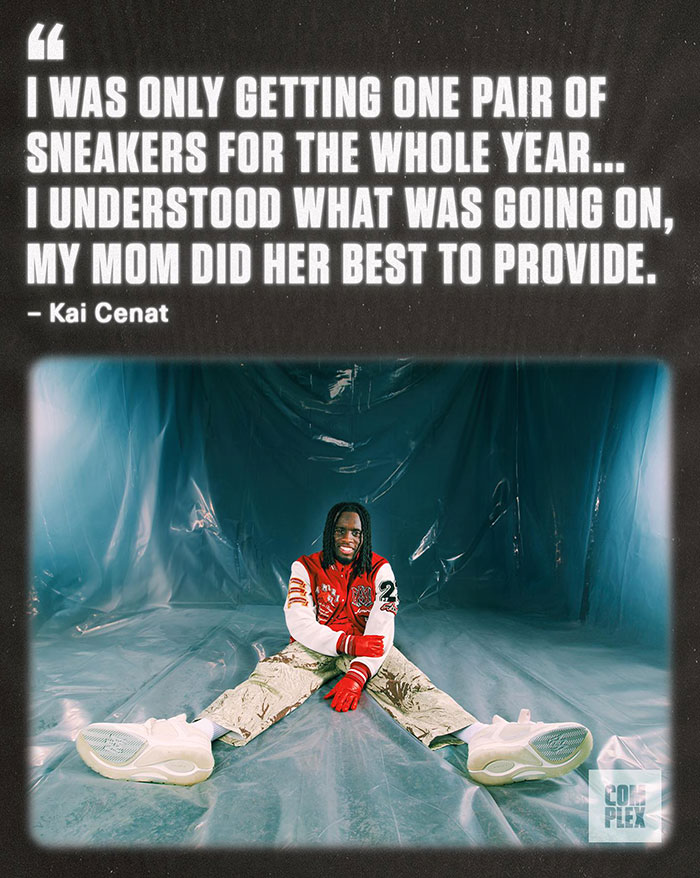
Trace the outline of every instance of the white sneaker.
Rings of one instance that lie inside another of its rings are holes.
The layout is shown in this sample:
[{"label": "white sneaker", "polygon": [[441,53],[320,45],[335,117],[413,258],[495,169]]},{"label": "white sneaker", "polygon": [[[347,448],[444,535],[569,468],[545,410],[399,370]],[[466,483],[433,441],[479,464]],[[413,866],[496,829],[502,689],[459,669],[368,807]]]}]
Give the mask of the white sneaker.
[{"label": "white sneaker", "polygon": [[149,719],[142,723],[99,723],[89,725],[79,733],[76,744],[79,755],[89,767],[106,777],[114,779],[167,783],[181,785],[191,785],[207,779],[213,770],[214,761],[209,736],[186,722],[185,713],[169,719]]},{"label": "white sneaker", "polygon": [[522,781],[559,777],[580,765],[590,754],[593,744],[592,735],[586,727],[576,723],[531,723],[530,710],[522,709],[517,723],[508,722],[498,715],[494,715],[492,724],[476,733],[469,743],[467,766],[471,777],[482,784],[499,785]]}]

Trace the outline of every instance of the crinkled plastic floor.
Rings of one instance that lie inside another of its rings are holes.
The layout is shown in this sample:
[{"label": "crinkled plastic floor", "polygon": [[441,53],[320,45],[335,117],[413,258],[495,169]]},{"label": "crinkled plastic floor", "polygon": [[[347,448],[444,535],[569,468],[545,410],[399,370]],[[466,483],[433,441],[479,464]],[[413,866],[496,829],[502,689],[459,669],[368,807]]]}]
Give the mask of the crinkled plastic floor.
[{"label": "crinkled plastic floor", "polygon": [[123,618],[102,615],[76,628],[63,628],[54,620],[45,625],[33,641],[29,815],[30,833],[39,844],[50,846],[253,846],[466,847],[587,845],[588,769],[599,767],[663,769],[665,802],[669,800],[669,680],[664,658],[572,624],[501,616],[491,613],[402,607],[395,643],[437,683],[482,720],[495,712],[514,720],[521,706],[531,707],[534,720],[580,720],[594,732],[594,752],[585,764],[564,779],[487,789],[470,781],[464,769],[464,747],[428,752],[366,696],[355,713],[337,714],[319,694],[243,749],[214,744],[216,766],[210,780],[191,788],[112,781],[90,771],[77,756],[73,742],[82,726],[93,721],[134,721],[186,711],[189,719],[222,691],[245,678],[259,658],[277,652],[288,639],[281,610],[273,606],[215,607],[166,607]]}]

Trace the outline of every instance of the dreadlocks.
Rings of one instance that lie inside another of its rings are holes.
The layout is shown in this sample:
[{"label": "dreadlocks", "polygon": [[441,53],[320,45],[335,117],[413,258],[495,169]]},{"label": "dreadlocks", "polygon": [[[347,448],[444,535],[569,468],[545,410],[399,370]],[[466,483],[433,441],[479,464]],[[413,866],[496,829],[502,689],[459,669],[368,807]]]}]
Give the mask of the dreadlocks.
[{"label": "dreadlocks", "polygon": [[339,517],[344,511],[355,513],[360,517],[362,528],[362,541],[356,558],[353,563],[353,570],[356,575],[363,573],[370,573],[372,566],[372,555],[371,524],[369,512],[363,505],[355,502],[342,502],[333,506],[328,513],[324,527],[323,538],[322,565],[324,569],[334,563],[335,559],[334,530]]}]

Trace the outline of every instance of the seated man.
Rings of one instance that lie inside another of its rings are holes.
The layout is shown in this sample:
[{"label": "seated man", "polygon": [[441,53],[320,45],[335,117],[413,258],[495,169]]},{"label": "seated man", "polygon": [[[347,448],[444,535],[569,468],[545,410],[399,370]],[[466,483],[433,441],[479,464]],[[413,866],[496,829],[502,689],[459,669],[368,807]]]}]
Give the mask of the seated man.
[{"label": "seated man", "polygon": [[398,605],[397,589],[390,563],[372,551],[370,516],[362,504],[338,503],[328,513],[324,530],[322,551],[298,559],[292,566],[284,615],[292,640],[280,653],[261,660],[247,680],[220,695],[193,723],[187,723],[184,714],[166,720],[149,719],[144,723],[96,723],[80,731],[76,743],[81,758],[93,769],[108,778],[190,785],[207,779],[214,768],[211,741],[219,737],[234,746],[242,746],[295,709],[328,680],[343,675],[325,696],[336,711],[355,710],[364,689],[403,727],[430,748],[468,743],[467,769],[474,781],[494,785],[561,776],[580,765],[592,751],[592,733],[577,723],[532,723],[528,710],[522,710],[516,724],[495,715],[491,724],[480,723],[431,681],[393,646],[394,620]]}]

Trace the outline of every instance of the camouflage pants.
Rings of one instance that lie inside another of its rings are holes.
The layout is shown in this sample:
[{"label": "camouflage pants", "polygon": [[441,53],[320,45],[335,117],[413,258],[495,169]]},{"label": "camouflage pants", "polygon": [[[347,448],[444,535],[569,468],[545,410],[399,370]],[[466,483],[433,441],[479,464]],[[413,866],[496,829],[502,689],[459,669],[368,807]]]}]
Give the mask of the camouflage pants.
[{"label": "camouflage pants", "polygon": [[[234,746],[243,746],[267,728],[300,706],[309,696],[334,677],[347,671],[352,658],[347,656],[325,656],[293,642],[280,652],[259,662],[250,677],[235,688],[224,692],[200,714],[231,730],[223,739]],[[402,726],[431,749],[462,742],[450,734],[473,723],[476,719],[456,703],[451,697],[434,686],[425,674],[403,656],[396,648],[392,647],[380,670],[366,685],[366,691]]]}]

